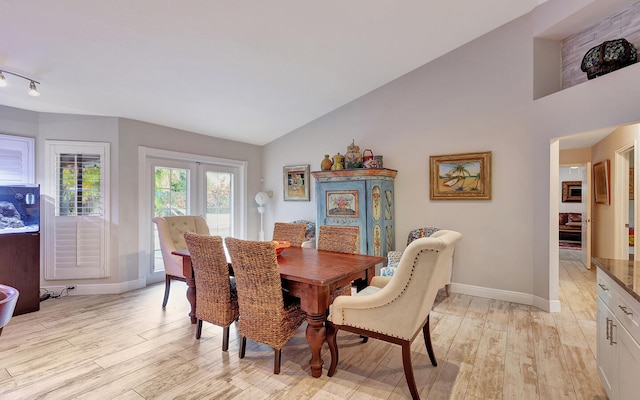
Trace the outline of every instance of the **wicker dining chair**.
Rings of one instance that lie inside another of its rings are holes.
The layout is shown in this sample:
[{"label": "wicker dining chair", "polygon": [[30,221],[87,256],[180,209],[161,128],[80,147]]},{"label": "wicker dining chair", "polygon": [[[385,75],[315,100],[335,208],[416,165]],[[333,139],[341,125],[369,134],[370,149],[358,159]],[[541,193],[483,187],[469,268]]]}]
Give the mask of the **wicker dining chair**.
[{"label": "wicker dining chair", "polygon": [[[355,254],[359,253],[360,248],[359,227],[355,226],[340,226],[322,225],[319,229],[318,243],[317,246],[318,250],[324,250],[344,253]],[[351,285],[346,285],[336,289],[331,296],[330,303],[339,295],[351,295]]]},{"label": "wicker dining chair", "polygon": [[209,236],[186,232],[184,236],[191,258],[197,290],[196,295],[196,316],[197,320],[196,339],[200,339],[204,320],[223,328],[222,350],[227,352],[229,340],[229,326],[238,319],[239,313],[238,300],[235,285],[235,278],[230,278],[229,267],[223,247],[223,239],[219,236]]},{"label": "wicker dining chair", "polygon": [[270,346],[274,349],[274,374],[279,374],[281,361],[281,349],[290,340],[306,318],[306,314],[300,309],[300,300],[283,293],[275,246],[273,242],[248,241],[227,237],[225,241],[232,263],[237,286],[240,315],[238,325],[241,341],[239,353],[239,358],[245,358],[246,338]]},{"label": "wicker dining chair", "polygon": [[303,242],[305,241],[305,237],[307,225],[305,224],[286,223],[282,222],[275,222],[274,227],[272,239],[279,241],[288,241],[292,247],[301,247]]}]

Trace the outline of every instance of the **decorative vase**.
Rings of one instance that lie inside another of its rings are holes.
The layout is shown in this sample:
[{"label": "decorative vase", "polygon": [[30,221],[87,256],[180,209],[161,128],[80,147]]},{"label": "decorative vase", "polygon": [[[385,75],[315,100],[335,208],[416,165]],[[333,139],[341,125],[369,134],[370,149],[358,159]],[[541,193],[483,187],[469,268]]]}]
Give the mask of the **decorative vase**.
[{"label": "decorative vase", "polygon": [[344,170],[343,163],[344,156],[340,155],[340,153],[337,153],[337,154],[333,156],[333,164],[331,168],[331,170]]},{"label": "decorative vase", "polygon": [[325,154],[323,159],[321,162],[320,166],[321,170],[331,170],[332,168],[333,163],[328,154]]},{"label": "decorative vase", "polygon": [[360,147],[356,145],[352,139],[352,144],[348,146],[348,152],[344,156],[345,167],[348,169],[358,168],[362,168],[363,158],[362,153],[360,153]]}]

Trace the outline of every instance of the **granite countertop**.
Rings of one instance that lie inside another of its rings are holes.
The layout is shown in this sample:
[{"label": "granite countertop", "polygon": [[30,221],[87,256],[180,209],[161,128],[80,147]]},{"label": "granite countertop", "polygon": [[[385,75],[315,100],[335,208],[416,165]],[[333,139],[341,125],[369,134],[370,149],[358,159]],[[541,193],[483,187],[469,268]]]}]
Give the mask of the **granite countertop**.
[{"label": "granite countertop", "polygon": [[600,258],[592,257],[592,263],[599,268],[609,276],[639,302],[640,302],[640,261],[621,260]]}]

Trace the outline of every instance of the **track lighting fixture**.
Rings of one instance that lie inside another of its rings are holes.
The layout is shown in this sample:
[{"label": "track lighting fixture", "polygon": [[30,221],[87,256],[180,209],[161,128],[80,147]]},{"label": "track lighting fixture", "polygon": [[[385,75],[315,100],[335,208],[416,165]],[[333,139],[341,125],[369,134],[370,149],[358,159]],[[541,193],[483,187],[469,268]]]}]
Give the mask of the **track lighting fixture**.
[{"label": "track lighting fixture", "polygon": [[37,89],[36,84],[40,84],[40,82],[22,75],[9,71],[0,68],[0,87],[4,87],[8,85],[4,74],[9,74],[26,80],[30,82],[28,94],[31,96],[36,97],[40,95],[39,91]]}]

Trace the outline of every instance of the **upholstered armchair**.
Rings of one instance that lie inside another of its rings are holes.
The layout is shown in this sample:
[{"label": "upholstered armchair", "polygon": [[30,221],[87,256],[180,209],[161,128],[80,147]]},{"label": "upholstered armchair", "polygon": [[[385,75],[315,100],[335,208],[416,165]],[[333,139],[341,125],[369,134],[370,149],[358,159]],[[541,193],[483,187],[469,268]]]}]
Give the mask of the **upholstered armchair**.
[{"label": "upholstered armchair", "polygon": [[[388,262],[387,267],[381,268],[380,273],[381,276],[393,276],[402,255],[403,251],[391,251],[387,253]],[[441,229],[434,227],[427,227],[410,230],[407,241],[407,246],[413,241],[419,238],[426,237],[431,237],[434,235],[438,236],[437,232]],[[449,286],[451,282],[453,263],[453,259],[452,257],[449,273],[445,278],[442,286],[445,287],[446,296],[449,297]]]},{"label": "upholstered armchair", "polygon": [[327,339],[332,357],[328,375],[333,376],[336,372],[338,361],[337,331],[343,330],[400,345],[402,349],[403,363],[406,380],[413,399],[419,399],[411,362],[411,344],[421,330],[432,366],[438,366],[432,347],[429,328],[429,315],[437,294],[448,273],[455,246],[461,238],[461,234],[454,231],[442,230],[437,237],[432,236],[414,240],[404,251],[395,273],[392,277],[373,277],[371,284],[356,296],[340,296],[335,299],[328,320]]},{"label": "upholstered armchair", "polygon": [[187,246],[184,237],[184,232],[191,232],[204,235],[209,235],[209,229],[205,219],[200,216],[192,215],[190,216],[178,216],[156,217],[153,220],[157,227],[165,271],[165,289],[162,307],[165,308],[167,303],[170,291],[171,280],[187,281],[182,268],[182,257],[171,254],[175,250],[186,250]]},{"label": "upholstered armchair", "polygon": [[0,336],[4,326],[8,324],[13,315],[15,308],[19,295],[19,291],[16,289],[10,286],[0,284]]}]

